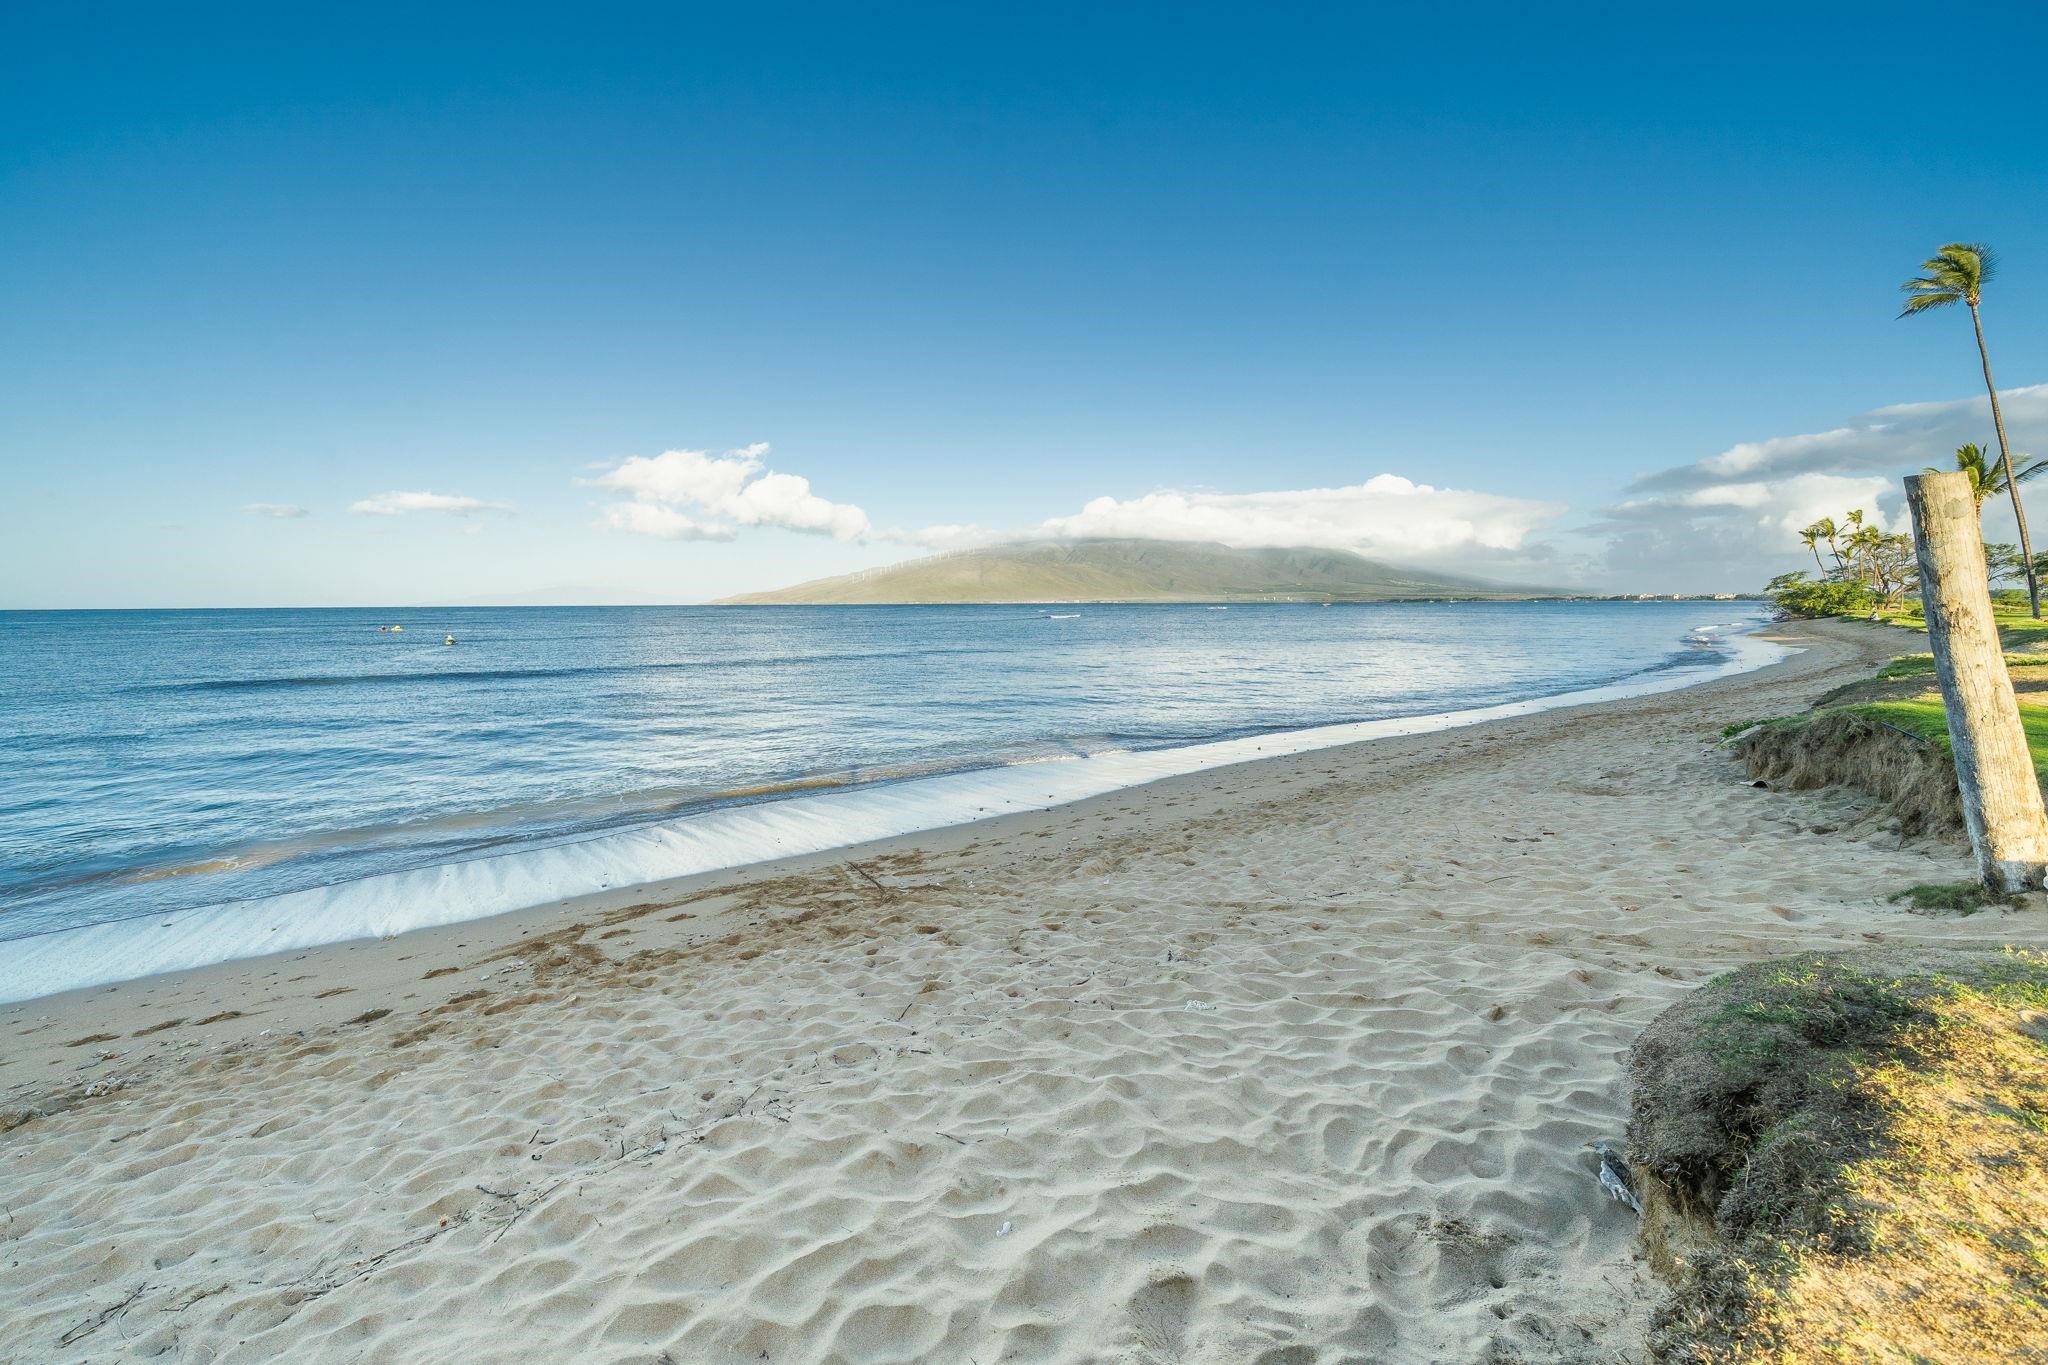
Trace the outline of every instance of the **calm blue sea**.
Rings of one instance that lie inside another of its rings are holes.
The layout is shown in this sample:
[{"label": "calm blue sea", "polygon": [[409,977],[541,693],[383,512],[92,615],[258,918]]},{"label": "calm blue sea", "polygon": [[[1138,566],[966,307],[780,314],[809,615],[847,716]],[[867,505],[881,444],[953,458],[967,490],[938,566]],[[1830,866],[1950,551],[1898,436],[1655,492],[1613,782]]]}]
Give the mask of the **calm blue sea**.
[{"label": "calm blue sea", "polygon": [[1754,605],[1731,603],[1374,604],[1370,605],[772,608],[553,608],[0,613],[0,939],[297,890],[660,820],[696,808],[1062,755],[1181,745],[1251,733],[1456,709],[1554,694],[1654,671],[1713,667],[1723,658],[1702,628],[1754,619]]}]

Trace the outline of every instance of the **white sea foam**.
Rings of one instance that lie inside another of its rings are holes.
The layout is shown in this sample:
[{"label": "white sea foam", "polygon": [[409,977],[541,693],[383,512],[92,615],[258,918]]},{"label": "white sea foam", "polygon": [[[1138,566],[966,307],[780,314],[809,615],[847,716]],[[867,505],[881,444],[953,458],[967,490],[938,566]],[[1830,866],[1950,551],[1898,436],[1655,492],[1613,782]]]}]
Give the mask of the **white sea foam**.
[{"label": "white sea foam", "polygon": [[1332,725],[1158,750],[1105,752],[1068,761],[1014,764],[700,812],[652,825],[526,850],[364,878],[270,897],[61,930],[0,944],[0,1003],[238,959],[467,921],[577,896],[839,848],[1013,813],[1042,810],[1152,781],[1258,759],[1395,736],[1433,732],[1563,707],[1665,692],[1764,666],[1787,654],[1785,647],[1740,632],[1717,640],[1727,655],[1717,667],[1661,671],[1554,696],[1443,713]]}]

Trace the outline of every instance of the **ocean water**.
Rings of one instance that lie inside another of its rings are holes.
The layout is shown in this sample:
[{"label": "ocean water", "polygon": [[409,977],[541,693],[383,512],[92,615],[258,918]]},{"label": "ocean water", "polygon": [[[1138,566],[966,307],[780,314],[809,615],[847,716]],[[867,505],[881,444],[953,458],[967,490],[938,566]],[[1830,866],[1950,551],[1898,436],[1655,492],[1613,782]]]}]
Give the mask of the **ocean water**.
[{"label": "ocean water", "polygon": [[1338,741],[1337,727],[1415,728],[1413,718],[1496,709],[1582,691],[1658,690],[1761,661],[1742,635],[1757,608],[1735,603],[1464,603],[1361,605],[779,608],[560,608],[0,613],[0,958],[63,960],[26,984],[51,989],[286,946],[488,913],[564,894],[816,846],[1058,799],[1269,751]]}]

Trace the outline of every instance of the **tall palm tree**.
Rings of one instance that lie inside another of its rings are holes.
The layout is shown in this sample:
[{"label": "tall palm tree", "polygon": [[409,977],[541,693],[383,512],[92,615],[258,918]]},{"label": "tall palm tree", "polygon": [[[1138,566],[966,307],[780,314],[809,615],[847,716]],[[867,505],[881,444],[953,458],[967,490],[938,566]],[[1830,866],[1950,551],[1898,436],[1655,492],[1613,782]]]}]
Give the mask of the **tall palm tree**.
[{"label": "tall palm tree", "polygon": [[1825,575],[1825,566],[1821,559],[1818,545],[1821,538],[1821,528],[1818,522],[1803,529],[1800,534],[1801,543],[1814,555],[1818,571]]},{"label": "tall palm tree", "polygon": [[[1816,521],[1802,532],[1802,539],[1811,545],[1819,541],[1825,541],[1838,569],[1841,567],[1842,557],[1836,543],[1838,532],[1838,527],[1833,519],[1824,517]],[[1815,554],[1817,565],[1821,565],[1817,548]],[[1821,570],[1824,575],[1826,570],[1823,564]]]},{"label": "tall palm tree", "polygon": [[2036,620],[2041,617],[2039,580],[2034,566],[2028,529],[2013,468],[1981,323],[1980,306],[1982,287],[1994,274],[1995,260],[1985,245],[1958,242],[1944,245],[1922,265],[1923,274],[1905,282],[1900,288],[1908,296],[1901,318],[1962,302],[1967,305],[1971,314],[2006,484],[2013,505],[2026,569],[2031,614]]},{"label": "tall palm tree", "polygon": [[1875,552],[1882,547],[1883,535],[1876,527],[1862,524],[1860,512],[1851,514],[1856,518],[1856,527],[1847,538],[1851,561],[1855,565],[1859,579],[1870,581],[1875,577],[1872,568]]},{"label": "tall palm tree", "polygon": [[1863,567],[1863,554],[1866,548],[1867,532],[1872,529],[1865,526],[1865,511],[1857,507],[1845,513],[1842,525],[1839,529],[1842,539],[1840,548],[1835,548],[1832,535],[1830,539],[1831,548],[1846,571],[1853,571],[1859,579],[1866,577]]}]

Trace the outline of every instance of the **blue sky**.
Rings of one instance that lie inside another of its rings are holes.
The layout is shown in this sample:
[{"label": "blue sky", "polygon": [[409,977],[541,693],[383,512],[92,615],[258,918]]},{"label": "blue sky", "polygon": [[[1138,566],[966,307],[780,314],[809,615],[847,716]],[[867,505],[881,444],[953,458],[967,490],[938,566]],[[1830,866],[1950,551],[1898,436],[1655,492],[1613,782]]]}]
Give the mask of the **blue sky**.
[{"label": "blue sky", "polygon": [[[2002,386],[2048,382],[2048,179],[2034,66],[2048,27],[2038,7],[1976,10],[1968,33],[1929,32],[1923,8],[1716,7],[1708,17],[1477,6],[1451,11],[1172,6],[703,9],[348,11],[48,7],[11,16],[0,63],[0,606],[400,603],[484,600],[694,600],[882,562],[983,536],[1233,525],[1530,581],[1666,590],[1752,587],[1799,556],[1782,523],[1843,498],[1873,499],[1950,440],[1986,435],[1966,315],[1896,321],[1896,285],[1939,242],[1982,238],[2003,256],[1984,316]],[[2018,443],[2048,450],[2048,391],[2018,397]]]}]

